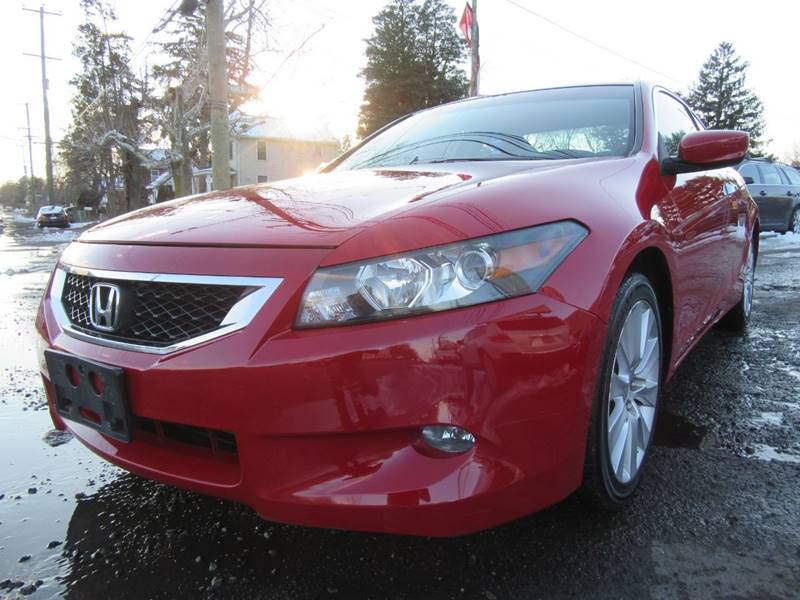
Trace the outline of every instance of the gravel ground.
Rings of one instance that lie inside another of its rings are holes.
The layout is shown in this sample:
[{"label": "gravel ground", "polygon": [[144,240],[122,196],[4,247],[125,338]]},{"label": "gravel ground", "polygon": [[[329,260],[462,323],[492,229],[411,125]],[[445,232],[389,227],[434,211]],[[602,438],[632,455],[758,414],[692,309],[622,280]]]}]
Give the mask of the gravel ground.
[{"label": "gravel ground", "polygon": [[256,598],[562,598],[578,596],[604,598],[796,598],[800,589],[800,272],[800,235],[762,238],[753,320],[747,334],[740,337],[714,329],[691,354],[666,389],[656,442],[642,487],[629,511],[616,515],[599,514],[574,497],[550,509],[490,531],[447,541],[302,528],[264,522],[248,508],[146,481],[102,462],[70,437],[51,430],[38,375],[31,318],[58,252],[77,231],[37,231],[32,223],[5,215],[0,247],[0,337],[0,597],[135,598],[217,597]]}]

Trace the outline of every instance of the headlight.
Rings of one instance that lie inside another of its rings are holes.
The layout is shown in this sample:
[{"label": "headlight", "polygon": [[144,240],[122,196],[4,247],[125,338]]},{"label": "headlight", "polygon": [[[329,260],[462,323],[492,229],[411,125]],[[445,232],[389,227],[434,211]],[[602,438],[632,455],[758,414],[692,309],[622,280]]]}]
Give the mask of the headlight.
[{"label": "headlight", "polygon": [[296,327],[312,327],[363,322],[402,317],[467,306],[533,293],[538,289],[561,262],[589,233],[584,227],[572,220],[553,223],[392,256],[318,269],[306,288],[296,323]]}]

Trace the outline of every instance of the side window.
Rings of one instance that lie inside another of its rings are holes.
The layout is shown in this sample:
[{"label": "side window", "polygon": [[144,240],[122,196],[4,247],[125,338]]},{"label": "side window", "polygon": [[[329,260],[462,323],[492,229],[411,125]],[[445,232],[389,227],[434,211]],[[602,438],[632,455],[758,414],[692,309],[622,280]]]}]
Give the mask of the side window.
[{"label": "side window", "polygon": [[762,181],[756,165],[751,163],[748,163],[744,165],[738,170],[740,174],[743,178],[748,177],[752,178],[752,183],[761,185]]},{"label": "side window", "polygon": [[262,161],[267,159],[267,155],[266,142],[260,140],[257,144],[257,159]]},{"label": "side window", "polygon": [[763,182],[766,185],[780,185],[783,183],[777,168],[773,165],[759,165],[758,167],[761,173]]},{"label": "side window", "polygon": [[797,171],[791,168],[782,168],[782,171],[792,186],[800,186],[800,172]]},{"label": "side window", "polygon": [[680,140],[685,134],[699,130],[682,104],[664,92],[657,92],[655,99],[656,122],[659,135],[659,145],[660,151],[673,158],[678,158],[678,147]]}]

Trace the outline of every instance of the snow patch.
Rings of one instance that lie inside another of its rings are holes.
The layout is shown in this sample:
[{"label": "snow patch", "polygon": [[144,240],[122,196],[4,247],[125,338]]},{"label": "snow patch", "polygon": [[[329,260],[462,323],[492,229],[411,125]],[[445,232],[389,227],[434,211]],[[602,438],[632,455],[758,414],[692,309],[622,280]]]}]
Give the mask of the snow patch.
[{"label": "snow patch", "polygon": [[800,464],[800,456],[797,455],[779,451],[772,447],[767,445],[754,445],[754,452],[750,457],[760,460],[782,462],[796,464]]},{"label": "snow patch", "polygon": [[64,242],[64,243],[72,241],[77,238],[80,233],[80,231],[69,229],[53,229],[45,228],[41,236],[38,237],[38,240],[48,242]]},{"label": "snow patch", "polygon": [[74,222],[70,223],[70,228],[75,229],[83,229],[96,224],[99,223],[99,220],[91,220],[93,221],[88,221]]},{"label": "snow patch", "polygon": [[782,412],[762,412],[757,416],[752,418],[751,420],[754,424],[759,425],[765,425],[780,426],[783,422],[784,416]]},{"label": "snow patch", "polygon": [[800,248],[800,233],[796,232],[787,232],[783,234],[776,234],[774,231],[760,234],[760,249],[767,249]]},{"label": "snow patch", "polygon": [[800,370],[794,369],[790,367],[784,367],[783,370],[788,374],[799,381],[800,381]]}]

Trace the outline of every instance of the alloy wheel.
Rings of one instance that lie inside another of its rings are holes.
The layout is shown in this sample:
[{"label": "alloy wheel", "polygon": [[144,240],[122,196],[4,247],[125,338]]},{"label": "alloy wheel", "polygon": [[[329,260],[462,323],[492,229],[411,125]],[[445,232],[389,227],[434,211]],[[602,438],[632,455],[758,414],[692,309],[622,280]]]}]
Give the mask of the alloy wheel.
[{"label": "alloy wheel", "polygon": [[747,259],[745,266],[743,296],[742,298],[743,306],[742,306],[745,317],[749,317],[752,307],[752,302],[754,286],[754,255],[752,241],[749,247]]},{"label": "alloy wheel", "polygon": [[661,369],[659,330],[654,308],[646,300],[639,300],[631,308],[622,327],[615,352],[613,369],[610,380],[607,422],[607,444],[612,473],[621,484],[629,484],[638,473],[649,445],[656,414]]}]

